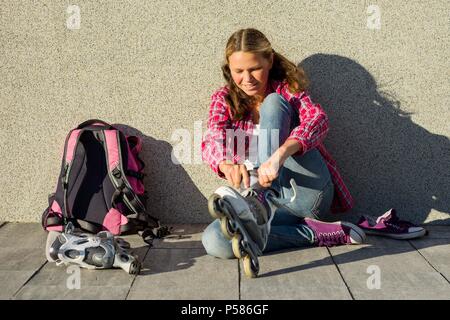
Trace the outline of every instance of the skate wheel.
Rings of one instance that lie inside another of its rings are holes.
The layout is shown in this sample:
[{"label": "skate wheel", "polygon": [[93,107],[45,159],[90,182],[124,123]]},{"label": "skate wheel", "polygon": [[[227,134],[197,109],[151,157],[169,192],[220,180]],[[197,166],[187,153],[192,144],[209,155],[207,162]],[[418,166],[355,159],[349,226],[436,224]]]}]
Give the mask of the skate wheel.
[{"label": "skate wheel", "polygon": [[220,218],[221,230],[225,237],[226,238],[229,240],[230,240],[234,237],[235,233],[235,232],[230,225],[228,218],[224,217]]},{"label": "skate wheel", "polygon": [[131,275],[138,275],[140,272],[141,267],[141,263],[137,260],[136,260],[132,262],[130,266],[129,273]]},{"label": "skate wheel", "polygon": [[116,242],[121,249],[125,251],[129,250],[131,247],[130,243],[121,238],[116,238]]},{"label": "skate wheel", "polygon": [[254,264],[250,256],[251,255],[246,255],[243,259],[243,263],[244,271],[245,275],[250,278],[256,278],[257,276],[259,271],[259,267]]},{"label": "skate wheel", "polygon": [[239,259],[242,258],[242,251],[240,245],[240,244],[242,240],[242,235],[240,234],[236,234],[232,239],[232,249],[235,256],[235,257]]},{"label": "skate wheel", "polygon": [[221,198],[218,194],[214,193],[209,197],[208,202],[208,210],[211,216],[215,219],[219,219],[223,217],[225,215],[220,211],[218,209],[218,205],[217,203],[220,198],[221,200]]}]

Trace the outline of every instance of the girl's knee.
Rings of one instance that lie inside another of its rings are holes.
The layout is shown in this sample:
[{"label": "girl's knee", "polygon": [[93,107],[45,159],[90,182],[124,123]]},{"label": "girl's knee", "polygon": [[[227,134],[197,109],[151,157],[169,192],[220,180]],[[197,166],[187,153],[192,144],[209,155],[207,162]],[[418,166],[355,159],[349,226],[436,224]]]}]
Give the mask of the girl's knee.
[{"label": "girl's knee", "polygon": [[268,94],[264,99],[264,103],[280,103],[286,100],[285,99],[282,95],[281,95],[275,92]]},{"label": "girl's knee", "polygon": [[[287,100],[281,95],[276,93],[272,93],[268,95],[267,95],[264,100],[261,106],[259,111],[261,116],[272,116],[281,112],[286,112],[290,113],[291,107]],[[274,109],[274,106],[278,106],[276,107]]]},{"label": "girl's knee", "polygon": [[225,238],[220,229],[220,225],[219,220],[215,220],[214,222],[207,227],[204,231],[202,235],[202,244],[205,249],[207,254],[216,257],[224,259],[229,259],[234,257],[232,250],[231,244],[229,240]]},{"label": "girl's knee", "polygon": [[320,220],[327,220],[328,215],[330,210],[334,192],[334,185],[330,180],[321,191],[308,188],[298,188],[302,190],[297,190],[296,194],[302,194],[302,197],[295,197],[294,201],[288,204],[288,205],[293,212],[297,213],[297,216],[302,217],[312,218]]}]

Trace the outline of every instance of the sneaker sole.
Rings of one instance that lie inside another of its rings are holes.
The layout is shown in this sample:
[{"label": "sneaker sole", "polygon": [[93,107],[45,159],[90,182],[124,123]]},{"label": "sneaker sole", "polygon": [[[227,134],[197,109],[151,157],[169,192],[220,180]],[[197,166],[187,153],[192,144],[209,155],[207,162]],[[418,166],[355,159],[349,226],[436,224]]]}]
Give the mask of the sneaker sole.
[{"label": "sneaker sole", "polygon": [[363,229],[362,229],[356,225],[348,222],[340,222],[340,224],[347,227],[351,229],[350,233],[350,237],[352,241],[351,245],[352,244],[361,244],[365,242],[366,238],[366,234]]},{"label": "sneaker sole", "polygon": [[426,234],[426,230],[424,229],[419,231],[409,233],[401,234],[384,233],[382,232],[370,230],[365,230],[366,234],[370,235],[381,236],[387,237],[395,239],[404,240],[416,238],[424,236]]}]

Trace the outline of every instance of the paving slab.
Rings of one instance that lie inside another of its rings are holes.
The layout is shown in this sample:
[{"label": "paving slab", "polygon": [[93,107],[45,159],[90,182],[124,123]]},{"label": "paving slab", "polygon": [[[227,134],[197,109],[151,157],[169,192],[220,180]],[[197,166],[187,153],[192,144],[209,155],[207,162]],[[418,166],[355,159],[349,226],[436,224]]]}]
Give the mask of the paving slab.
[{"label": "paving slab", "polygon": [[254,279],[245,278],[241,264],[241,299],[246,300],[250,299],[255,300],[262,299],[266,300],[279,299],[294,299],[299,300],[322,299],[344,300],[352,298],[348,291],[326,248],[320,247],[314,248],[308,248],[271,254],[260,257],[260,273],[258,278]]},{"label": "paving slab", "polygon": [[9,222],[0,228],[0,242],[2,245],[2,247],[27,248],[39,248],[44,251],[46,239],[47,233],[44,231],[39,223],[13,223]]},{"label": "paving slab", "polygon": [[428,235],[422,238],[423,239],[431,239],[429,238],[436,239],[450,239],[450,226],[424,226],[428,231]]},{"label": "paving slab", "polygon": [[57,266],[53,263],[47,263],[15,296],[16,299],[109,299],[125,299],[135,277],[130,275],[119,269],[97,270],[78,269],[79,278],[75,280],[74,266],[70,267],[62,266]]},{"label": "paving slab", "polygon": [[38,223],[8,223],[0,228],[0,240],[2,244],[0,251],[0,280],[1,282],[0,299],[11,299],[18,290],[46,263],[44,249],[45,245],[46,235]]},{"label": "paving slab", "polygon": [[[57,286],[47,286],[44,291],[43,288],[38,286],[34,286],[25,288],[19,292],[16,298],[18,300],[123,300],[126,296],[129,290],[129,286],[111,287],[91,287],[78,290],[76,289],[71,290]],[[48,295],[50,291],[52,295]]]},{"label": "paving slab", "polygon": [[[0,240],[4,244],[0,250],[0,278],[2,282],[2,289],[0,297],[4,299],[10,299],[17,292],[14,298],[19,299],[89,299],[93,298],[102,299],[125,299],[134,277],[127,274],[122,270],[109,270],[93,271],[80,269],[80,279],[81,289],[70,290],[67,286],[67,279],[72,275],[67,273],[67,266],[57,267],[55,263],[47,263],[45,256],[45,245],[47,234],[38,223],[8,223],[0,229]],[[138,239],[142,244],[142,239],[137,236],[130,236],[130,243],[136,243],[133,253],[143,260],[149,246],[137,246]]]},{"label": "paving slab", "polygon": [[141,262],[143,261],[147,253],[150,248],[150,246],[144,242],[141,236],[137,234],[132,234],[134,235],[120,236],[120,237],[129,243],[131,247],[131,253],[137,257]]},{"label": "paving slab", "polygon": [[342,246],[330,248],[330,252],[354,298],[358,300],[363,299],[450,299],[450,285],[419,253],[408,241],[395,240],[381,237],[368,237],[367,244],[355,246]]},{"label": "paving slab", "polygon": [[163,249],[151,248],[144,261],[144,270],[137,276],[128,296],[127,299],[153,299],[157,300],[166,299],[191,299],[196,300],[209,299],[214,300],[218,299],[222,300],[239,299],[239,277],[237,260],[223,260],[206,255],[205,249]]},{"label": "paving slab", "polygon": [[[69,289],[66,283],[71,275],[67,273],[67,266],[58,267],[53,263],[49,263],[24,287],[18,292],[15,298],[20,299],[27,299],[31,297],[39,299],[125,299],[128,293],[134,278],[121,270],[109,270],[93,271],[80,269],[80,289]],[[22,249],[8,248],[0,250],[0,256],[4,262],[3,269],[1,264],[0,269],[10,270],[15,264],[22,268],[33,265],[29,261],[39,259],[41,267],[45,260],[44,251],[46,234],[38,224],[14,224],[8,227],[8,232],[16,234],[20,232],[34,235],[36,241],[23,241],[20,245],[26,248],[33,247],[39,248]],[[201,248],[201,232],[206,225],[172,225],[172,234],[166,238],[154,242],[155,247],[168,248]],[[5,283],[9,290],[3,290],[2,297],[7,298],[11,297],[34,273],[34,269],[26,273],[22,272],[11,277],[4,273]],[[121,237],[129,242],[133,252],[142,262],[150,247],[145,243],[139,235],[129,235]],[[92,292],[102,286],[106,289],[92,296]],[[18,288],[16,283],[18,280],[20,284]]]},{"label": "paving slab", "polygon": [[[156,240],[152,248],[145,244],[139,234],[122,237],[131,243],[134,253],[143,263],[143,270],[139,276],[130,276],[120,269],[95,271],[80,269],[80,289],[70,289],[68,284],[73,275],[67,272],[67,267],[46,262],[44,250],[46,234],[37,223],[0,223],[0,238],[3,244],[0,250],[0,299],[188,299],[198,300],[205,299],[233,300],[238,299],[369,299],[450,299],[450,249],[450,228],[446,226],[427,226],[430,235],[416,240],[402,241],[370,236],[365,244],[356,246],[343,246],[331,248],[307,248],[270,254],[260,257],[261,270],[258,279],[248,279],[244,276],[241,264],[236,260],[222,260],[207,255],[201,244],[201,235],[207,224],[172,224],[172,234],[164,239]],[[380,289],[367,287],[369,278],[373,279],[370,269],[376,267],[380,272]]]},{"label": "paving slab", "polygon": [[6,300],[13,299],[16,292],[20,290],[20,289],[33,275],[36,271],[22,271],[0,270],[0,281],[1,285],[0,296],[0,300]]},{"label": "paving slab", "polygon": [[412,240],[410,242],[437,272],[438,272],[450,283],[450,238],[432,238],[424,237],[424,238]]},{"label": "paving slab", "polygon": [[203,247],[201,240],[202,234],[204,230],[207,226],[207,224],[173,224],[168,226],[171,227],[171,234],[167,236],[162,239],[155,239],[153,243],[154,248],[177,248],[179,249],[184,248],[188,249],[193,248],[202,249]]}]

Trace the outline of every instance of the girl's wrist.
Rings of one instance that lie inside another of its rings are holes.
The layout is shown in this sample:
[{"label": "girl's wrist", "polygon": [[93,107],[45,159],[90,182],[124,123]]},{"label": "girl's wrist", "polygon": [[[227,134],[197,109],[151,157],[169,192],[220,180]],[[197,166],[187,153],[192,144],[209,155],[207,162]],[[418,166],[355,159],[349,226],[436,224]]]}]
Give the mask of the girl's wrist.
[{"label": "girl's wrist", "polygon": [[273,154],[272,158],[272,162],[277,163],[279,167],[283,166],[284,163],[289,156],[288,151],[284,146],[282,146]]},{"label": "girl's wrist", "polygon": [[286,140],[284,144],[279,148],[280,154],[280,159],[284,161],[283,162],[290,156],[296,153],[301,150],[301,146],[297,141],[293,139],[288,139],[290,140]]}]

